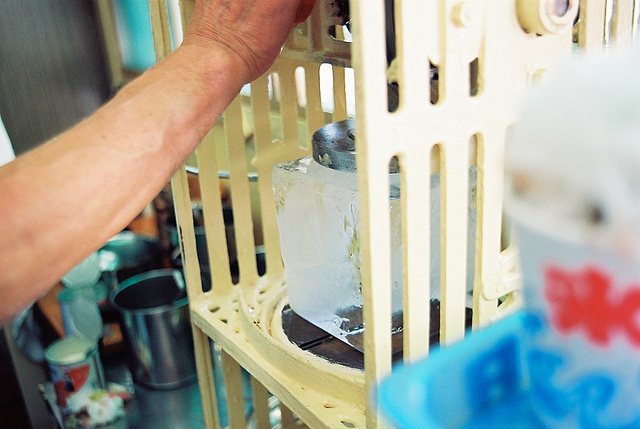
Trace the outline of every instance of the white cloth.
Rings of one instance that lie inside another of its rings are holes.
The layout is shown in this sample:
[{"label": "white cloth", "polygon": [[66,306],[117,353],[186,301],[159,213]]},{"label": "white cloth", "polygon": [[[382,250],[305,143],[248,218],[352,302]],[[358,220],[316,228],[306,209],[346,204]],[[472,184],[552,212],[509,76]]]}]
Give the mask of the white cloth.
[{"label": "white cloth", "polygon": [[15,159],[15,154],[2,120],[0,116],[0,166],[1,166]]}]

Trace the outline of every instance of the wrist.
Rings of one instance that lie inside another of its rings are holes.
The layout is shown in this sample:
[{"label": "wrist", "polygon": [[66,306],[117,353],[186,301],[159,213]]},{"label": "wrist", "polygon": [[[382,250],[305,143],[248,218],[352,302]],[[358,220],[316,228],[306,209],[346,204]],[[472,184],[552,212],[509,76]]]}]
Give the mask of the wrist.
[{"label": "wrist", "polygon": [[244,84],[248,82],[249,73],[245,64],[236,54],[212,43],[208,45],[202,44],[183,44],[170,55],[165,61],[171,79],[180,79],[181,88],[177,91],[177,98],[185,107],[189,106],[184,112],[185,118],[193,116],[191,124],[201,131],[200,139],[213,127],[222,113],[238,94]]},{"label": "wrist", "polygon": [[185,38],[183,42],[167,59],[175,60],[183,67],[190,65],[194,66],[194,72],[198,74],[204,74],[209,81],[212,73],[228,74],[240,82],[240,87],[245,84],[250,82],[251,72],[249,67],[242,57],[232,49],[221,43],[202,37],[191,35]]},{"label": "wrist", "polygon": [[181,142],[176,148],[180,153],[175,154],[180,158],[188,156],[204,136],[214,125],[227,106],[236,97],[246,80],[247,71],[242,61],[220,47],[189,44],[183,44],[163,60],[121,90],[110,104],[112,108],[118,110],[123,121],[130,122],[142,111],[149,112],[142,117],[158,132],[162,133],[165,137],[155,139],[161,144],[168,141]]},{"label": "wrist", "polygon": [[[156,173],[169,176],[185,161],[215,124],[222,113],[238,94],[245,81],[241,67],[234,58],[223,50],[205,49],[201,46],[186,45],[178,48],[170,55],[127,85],[83,125],[110,131],[105,138],[110,140],[107,146],[111,155],[121,157],[120,163],[132,162],[137,163],[145,162],[156,166]],[[110,139],[110,135],[128,135],[127,139]]]}]

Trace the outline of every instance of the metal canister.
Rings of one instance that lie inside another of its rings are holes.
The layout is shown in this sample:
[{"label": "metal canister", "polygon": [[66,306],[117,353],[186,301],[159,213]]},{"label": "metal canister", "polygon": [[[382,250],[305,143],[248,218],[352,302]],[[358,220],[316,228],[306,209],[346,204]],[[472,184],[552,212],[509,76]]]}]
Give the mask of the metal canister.
[{"label": "metal canister", "polygon": [[105,389],[105,384],[102,366],[100,361],[96,343],[83,337],[69,337],[56,341],[45,350],[45,358],[48,364],[52,382],[56,393],[57,404],[64,408],[71,408],[75,397],[84,398],[89,396],[98,389]]},{"label": "metal canister", "polygon": [[186,288],[182,274],[176,269],[158,269],[134,276],[121,283],[119,289],[111,294],[110,303],[120,312],[124,338],[129,354],[129,366],[134,381],[152,389],[171,389],[179,387],[196,380],[197,376]]}]

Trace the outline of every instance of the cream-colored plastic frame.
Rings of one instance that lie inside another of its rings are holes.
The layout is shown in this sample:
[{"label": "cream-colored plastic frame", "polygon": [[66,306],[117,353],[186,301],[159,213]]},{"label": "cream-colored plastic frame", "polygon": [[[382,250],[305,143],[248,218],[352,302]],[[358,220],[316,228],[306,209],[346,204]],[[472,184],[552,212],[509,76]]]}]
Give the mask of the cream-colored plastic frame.
[{"label": "cream-colored plastic frame", "polygon": [[[429,227],[430,175],[437,170],[441,176],[442,217],[441,228],[442,267],[441,342],[446,345],[462,339],[465,332],[465,268],[469,165],[477,165],[478,181],[475,202],[477,209],[476,259],[473,299],[473,327],[478,328],[519,307],[516,249],[502,247],[503,156],[506,130],[515,119],[517,99],[559,59],[572,53],[572,16],[578,8],[578,0],[569,0],[567,16],[549,21],[547,0],[395,0],[400,105],[393,114],[387,111],[387,75],[384,2],[380,0],[351,0],[353,43],[332,39],[327,30],[331,24],[324,11],[324,0],[319,0],[310,20],[293,31],[283,52],[270,71],[251,85],[251,96],[239,96],[226,111],[222,119],[196,151],[213,287],[207,294],[202,291],[186,170],[181,169],[172,181],[181,236],[201,392],[207,428],[219,427],[211,359],[210,338],[221,347],[231,428],[246,427],[240,370],[241,366],[253,376],[254,426],[269,429],[267,398],[271,392],[283,403],[281,427],[343,428],[386,427],[367,396],[391,370],[389,213],[388,203],[388,163],[394,155],[399,158],[402,171],[404,274],[404,360],[412,361],[428,356],[429,330]],[[361,241],[365,326],[365,372],[338,365],[301,350],[289,341],[282,329],[281,312],[287,301],[270,175],[273,164],[309,155],[309,149],[300,143],[324,123],[347,118],[344,68],[352,65],[355,70],[356,116],[361,217]],[[218,172],[223,152],[227,151],[240,282],[232,284],[227,253]],[[601,49],[606,26],[605,1],[582,0],[577,41],[582,48]],[[163,57],[171,49],[164,0],[149,0],[158,57]],[[634,20],[633,0],[617,1],[610,39],[630,41]],[[333,64],[334,112],[324,112],[321,106],[319,67],[322,62]],[[266,275],[259,276],[255,264],[254,214],[256,207],[261,215],[261,228],[266,258]],[[438,102],[430,103],[429,63],[439,67]],[[301,66],[305,72],[306,106],[299,106],[295,70]],[[279,78],[279,108],[274,113],[267,75],[276,73]],[[252,123],[255,152],[248,164],[245,143],[247,118]],[[184,29],[193,10],[193,0],[181,1]],[[281,121],[282,136],[274,141],[271,134],[273,120]],[[257,193],[250,190],[249,171],[258,174]],[[477,77],[470,77],[470,63],[478,59]],[[477,81],[478,94],[470,94],[470,79]],[[532,24],[534,33],[522,30]]]}]

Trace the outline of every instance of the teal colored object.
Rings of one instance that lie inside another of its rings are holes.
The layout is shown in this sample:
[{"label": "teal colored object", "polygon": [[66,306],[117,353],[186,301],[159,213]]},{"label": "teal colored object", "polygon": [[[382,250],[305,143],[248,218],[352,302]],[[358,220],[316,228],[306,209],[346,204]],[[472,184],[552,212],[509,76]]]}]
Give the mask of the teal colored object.
[{"label": "teal colored object", "polygon": [[154,65],[156,61],[152,33],[151,24],[147,0],[114,0],[113,5],[122,59],[123,67],[130,70],[141,72]]},{"label": "teal colored object", "polygon": [[410,366],[396,368],[391,376],[382,381],[377,393],[377,402],[384,415],[394,424],[404,429],[449,428],[481,429],[500,428],[536,429],[542,428],[529,405],[526,377],[522,359],[522,347],[529,318],[522,313],[509,317],[491,327],[475,333],[456,345],[432,353],[428,359]]}]

